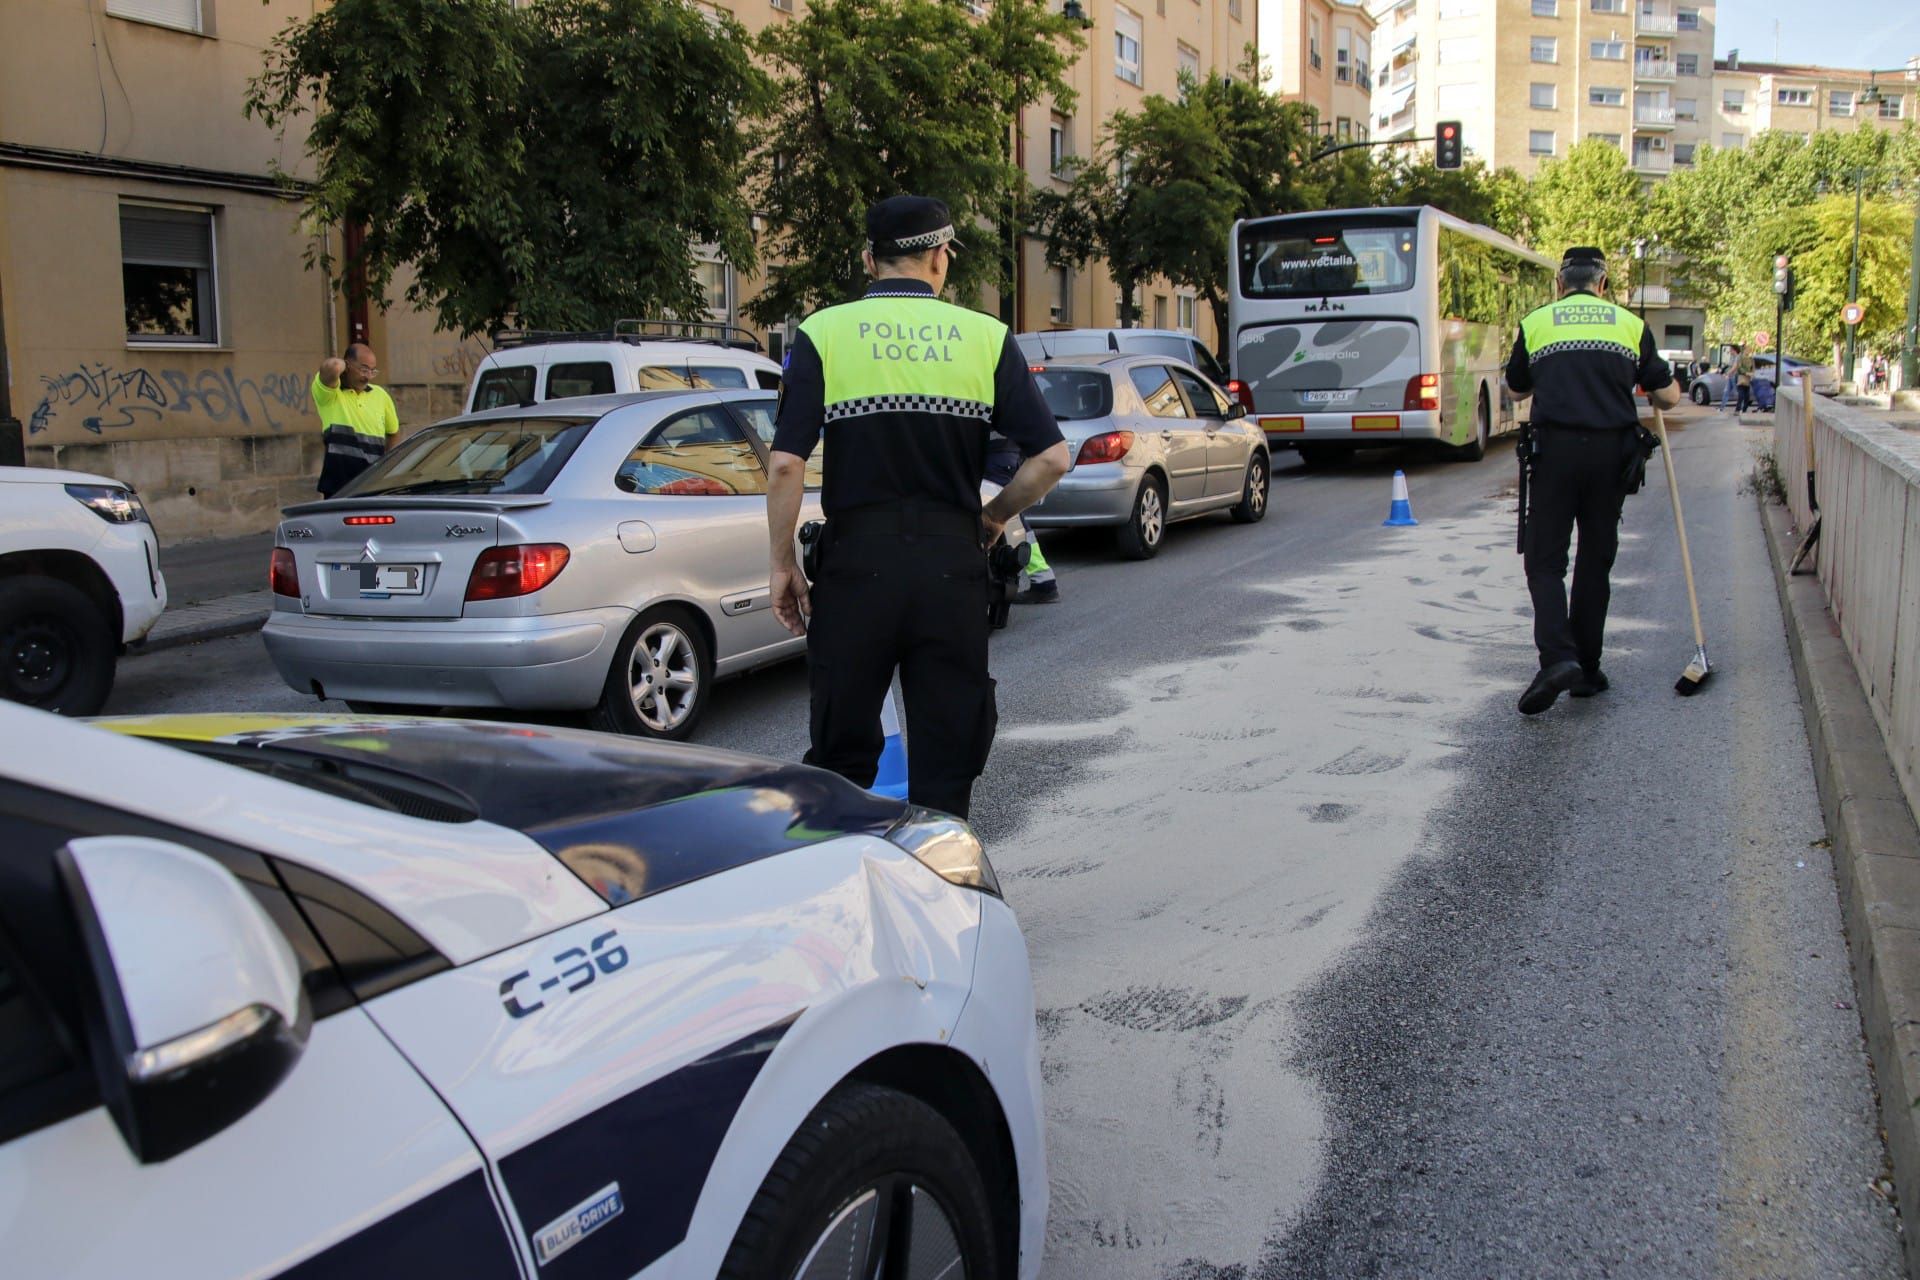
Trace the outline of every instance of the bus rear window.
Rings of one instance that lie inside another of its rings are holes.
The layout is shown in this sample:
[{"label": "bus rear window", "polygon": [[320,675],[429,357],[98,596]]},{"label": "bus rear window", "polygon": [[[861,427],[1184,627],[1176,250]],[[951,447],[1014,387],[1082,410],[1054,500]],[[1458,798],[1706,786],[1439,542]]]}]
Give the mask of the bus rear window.
[{"label": "bus rear window", "polygon": [[1108,415],[1112,409],[1112,392],[1108,374],[1090,370],[1044,369],[1034,372],[1034,378],[1056,419],[1066,421],[1095,419]]},{"label": "bus rear window", "polygon": [[1412,226],[1360,226],[1292,220],[1280,223],[1248,226],[1242,230],[1239,269],[1243,297],[1276,299],[1383,294],[1411,289],[1415,276],[1417,229]]}]

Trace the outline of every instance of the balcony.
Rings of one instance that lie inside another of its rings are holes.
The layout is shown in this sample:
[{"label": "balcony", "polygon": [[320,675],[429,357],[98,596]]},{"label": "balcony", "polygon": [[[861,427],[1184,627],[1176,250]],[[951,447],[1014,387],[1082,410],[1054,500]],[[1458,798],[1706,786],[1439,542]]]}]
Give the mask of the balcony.
[{"label": "balcony", "polygon": [[1634,120],[1636,128],[1644,130],[1671,130],[1676,124],[1676,113],[1674,108],[1636,105],[1634,109]]},{"label": "balcony", "polygon": [[1635,171],[1643,175],[1662,177],[1671,173],[1672,169],[1671,153],[1635,150],[1632,156],[1632,166]]},{"label": "balcony", "polygon": [[1662,58],[1636,58],[1634,74],[1637,81],[1672,83],[1676,78],[1675,64],[1672,59]]},{"label": "balcony", "polygon": [[1677,34],[1677,19],[1671,14],[1654,14],[1643,11],[1636,16],[1635,35],[1672,36]]},{"label": "balcony", "polygon": [[1629,292],[1629,307],[1652,306],[1668,306],[1671,301],[1671,292],[1669,286],[1661,284],[1650,284],[1636,287]]}]

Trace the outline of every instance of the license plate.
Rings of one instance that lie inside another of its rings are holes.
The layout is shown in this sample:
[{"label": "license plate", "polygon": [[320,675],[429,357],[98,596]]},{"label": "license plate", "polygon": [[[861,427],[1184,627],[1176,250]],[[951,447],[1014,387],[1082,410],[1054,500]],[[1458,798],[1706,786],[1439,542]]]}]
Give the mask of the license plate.
[{"label": "license plate", "polygon": [[356,575],[360,597],[365,598],[384,598],[396,595],[415,595],[423,593],[424,566],[416,565],[362,564],[335,564],[335,572]]},{"label": "license plate", "polygon": [[1333,404],[1345,402],[1355,395],[1357,391],[1350,389],[1340,390],[1312,390],[1299,392],[1299,398],[1303,403],[1316,404]]}]

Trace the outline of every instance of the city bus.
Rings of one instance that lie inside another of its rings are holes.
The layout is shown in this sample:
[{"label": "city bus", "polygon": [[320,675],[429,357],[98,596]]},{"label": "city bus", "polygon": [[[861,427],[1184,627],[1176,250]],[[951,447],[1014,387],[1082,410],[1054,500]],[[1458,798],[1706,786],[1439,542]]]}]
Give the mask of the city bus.
[{"label": "city bus", "polygon": [[1229,315],[1231,388],[1276,447],[1293,446],[1308,464],[1356,448],[1427,441],[1463,459],[1480,459],[1491,437],[1515,427],[1514,408],[1500,377],[1522,316],[1553,297],[1554,263],[1506,237],[1428,206],[1318,211],[1241,220],[1232,229]]}]

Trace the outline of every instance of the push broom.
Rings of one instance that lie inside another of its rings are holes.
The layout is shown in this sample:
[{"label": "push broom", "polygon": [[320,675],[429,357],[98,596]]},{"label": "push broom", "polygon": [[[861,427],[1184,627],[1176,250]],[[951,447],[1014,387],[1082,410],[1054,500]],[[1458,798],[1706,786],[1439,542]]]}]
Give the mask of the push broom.
[{"label": "push broom", "polygon": [[1712,674],[1707,651],[1681,506],[1681,498],[1677,484],[1671,450],[1661,409],[1657,405],[1651,406],[1670,492],[1696,643],[1695,653],[1674,687],[1680,696],[1691,696],[1700,691]]}]

